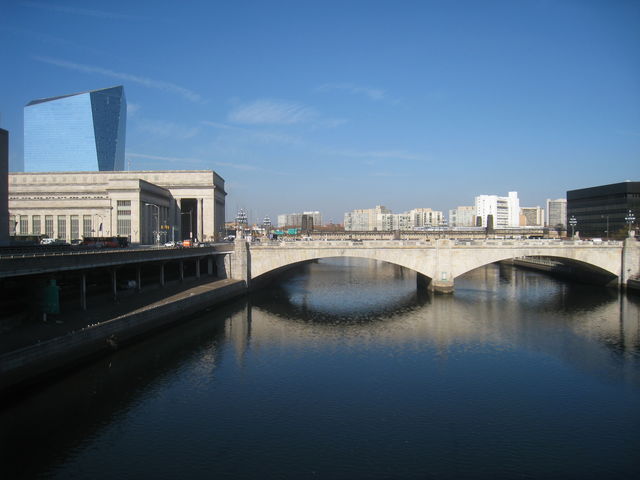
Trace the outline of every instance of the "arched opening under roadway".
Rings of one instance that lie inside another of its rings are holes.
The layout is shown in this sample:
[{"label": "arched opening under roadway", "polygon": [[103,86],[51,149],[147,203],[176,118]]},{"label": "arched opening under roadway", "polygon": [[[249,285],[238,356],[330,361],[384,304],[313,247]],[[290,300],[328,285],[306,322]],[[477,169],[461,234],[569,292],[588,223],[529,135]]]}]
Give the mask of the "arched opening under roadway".
[{"label": "arched opening under roadway", "polygon": [[502,259],[480,265],[457,274],[456,279],[473,274],[473,272],[492,264],[507,265],[523,269],[534,271],[567,281],[606,286],[617,287],[619,279],[617,275],[609,271],[594,264],[568,257],[549,255],[533,255],[529,256],[518,257],[506,256]]}]

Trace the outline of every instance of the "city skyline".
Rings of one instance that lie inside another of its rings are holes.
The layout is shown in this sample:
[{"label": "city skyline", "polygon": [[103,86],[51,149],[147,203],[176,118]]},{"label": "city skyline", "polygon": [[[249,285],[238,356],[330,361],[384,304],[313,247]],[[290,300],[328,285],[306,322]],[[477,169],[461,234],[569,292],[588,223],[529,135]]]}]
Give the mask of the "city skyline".
[{"label": "city skyline", "polygon": [[194,1],[188,9],[175,4],[149,9],[150,3],[56,3],[18,2],[3,8],[0,37],[9,48],[3,52],[3,64],[11,74],[3,78],[0,127],[10,131],[10,171],[23,170],[23,108],[30,100],[124,84],[129,105],[125,167],[134,170],[213,169],[227,181],[227,219],[243,206],[258,218],[290,211],[321,210],[326,221],[340,222],[344,212],[383,204],[397,213],[424,206],[445,212],[460,205],[471,205],[475,196],[518,191],[523,206],[544,206],[546,199],[563,198],[568,190],[637,179],[640,172],[640,64],[636,53],[640,44],[640,5],[636,2],[520,2],[491,1],[444,4],[436,2],[408,2],[398,6],[387,2],[329,2],[319,5],[279,2],[267,5],[241,2],[223,6]]}]

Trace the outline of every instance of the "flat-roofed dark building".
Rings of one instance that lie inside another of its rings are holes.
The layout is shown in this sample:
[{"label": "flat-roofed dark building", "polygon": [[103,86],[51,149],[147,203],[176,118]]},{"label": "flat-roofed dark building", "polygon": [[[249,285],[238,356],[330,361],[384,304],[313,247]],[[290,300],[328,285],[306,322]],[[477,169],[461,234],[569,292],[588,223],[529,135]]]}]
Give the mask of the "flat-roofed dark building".
[{"label": "flat-roofed dark building", "polygon": [[625,219],[631,209],[636,217],[640,214],[640,182],[628,181],[619,183],[567,191],[567,221],[570,222],[571,217],[575,217],[577,224],[575,228],[584,237],[621,237],[625,235],[627,224]]}]

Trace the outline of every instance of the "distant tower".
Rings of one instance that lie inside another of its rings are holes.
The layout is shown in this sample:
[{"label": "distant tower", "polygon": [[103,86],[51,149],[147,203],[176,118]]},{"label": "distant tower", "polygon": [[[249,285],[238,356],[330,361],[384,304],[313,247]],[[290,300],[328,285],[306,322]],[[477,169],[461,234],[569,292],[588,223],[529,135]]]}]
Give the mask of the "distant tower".
[{"label": "distant tower", "polygon": [[237,214],[236,219],[236,223],[240,226],[247,226],[248,224],[247,211],[242,208],[240,208]]},{"label": "distant tower", "polygon": [[265,216],[263,220],[263,227],[268,230],[271,228],[271,221],[269,217],[270,216]]},{"label": "distant tower", "polygon": [[125,138],[126,128],[126,102],[123,86],[108,88],[30,101],[24,108],[24,172],[76,171],[124,171]]}]

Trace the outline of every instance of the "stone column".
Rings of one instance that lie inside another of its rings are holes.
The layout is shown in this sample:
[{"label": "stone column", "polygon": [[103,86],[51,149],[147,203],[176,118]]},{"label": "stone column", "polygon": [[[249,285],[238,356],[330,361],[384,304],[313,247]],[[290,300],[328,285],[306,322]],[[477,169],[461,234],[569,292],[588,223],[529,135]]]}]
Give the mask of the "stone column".
[{"label": "stone column", "polygon": [[196,278],[199,279],[200,277],[200,260],[202,260],[198,257],[199,258],[196,258],[195,268],[196,270]]},{"label": "stone column", "polygon": [[245,239],[238,235],[234,242],[234,251],[231,255],[231,262],[229,276],[234,279],[246,281],[247,287],[250,285],[250,259],[249,246]]},{"label": "stone column", "polygon": [[203,213],[204,203],[202,198],[198,200],[198,240],[201,242],[205,241],[204,240],[204,215]]},{"label": "stone column", "polygon": [[230,271],[231,268],[229,259],[234,255],[216,255],[215,258],[217,274],[217,278],[231,278]]},{"label": "stone column", "polygon": [[622,287],[626,287],[627,281],[635,276],[640,275],[640,242],[636,241],[634,237],[627,237],[623,244],[621,274],[620,283]]},{"label": "stone column", "polygon": [[452,254],[451,249],[453,242],[448,239],[436,239],[436,255],[434,275],[430,284],[429,285],[429,289],[437,293],[453,293],[454,289],[454,285],[452,269]]},{"label": "stone column", "polygon": [[136,268],[136,289],[139,293],[141,290],[141,267],[139,264]]}]

